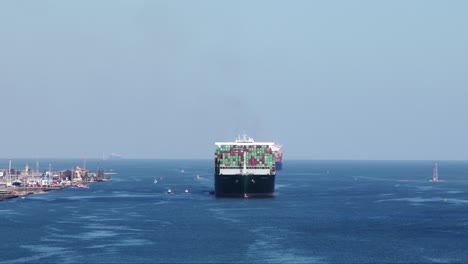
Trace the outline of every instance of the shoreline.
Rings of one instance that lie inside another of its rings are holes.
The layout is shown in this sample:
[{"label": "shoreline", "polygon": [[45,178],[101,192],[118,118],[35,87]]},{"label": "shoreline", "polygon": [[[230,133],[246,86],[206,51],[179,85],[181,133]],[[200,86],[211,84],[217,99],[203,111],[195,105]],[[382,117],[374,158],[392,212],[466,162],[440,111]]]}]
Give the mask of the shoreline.
[{"label": "shoreline", "polygon": [[60,190],[69,187],[74,186],[72,185],[66,185],[68,186],[63,186],[41,187],[15,187],[11,188],[11,187],[6,189],[7,192],[1,193],[0,196],[0,201],[2,201],[16,198],[20,197],[24,197],[35,194],[43,194],[53,190]]},{"label": "shoreline", "polygon": [[[59,190],[66,188],[73,187],[87,183],[91,182],[76,182],[78,183],[63,185],[58,185],[46,187],[7,187],[3,189],[0,189],[0,202],[3,201],[13,199],[20,197],[25,197],[30,195],[39,194],[44,194],[50,191]],[[103,182],[112,181],[112,178],[107,178],[97,181],[90,181],[93,182]]]}]

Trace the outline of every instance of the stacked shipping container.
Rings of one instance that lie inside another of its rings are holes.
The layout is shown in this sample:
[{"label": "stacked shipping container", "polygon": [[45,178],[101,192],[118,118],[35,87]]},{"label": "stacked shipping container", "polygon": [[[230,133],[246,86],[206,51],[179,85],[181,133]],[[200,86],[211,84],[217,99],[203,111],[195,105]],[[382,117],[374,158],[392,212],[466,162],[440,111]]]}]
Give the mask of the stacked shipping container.
[{"label": "stacked shipping container", "polygon": [[275,161],[272,149],[267,145],[222,145],[217,148],[215,154],[215,163],[221,167],[244,167],[244,157],[245,159],[247,167],[264,168],[269,168],[271,169],[275,167]]}]

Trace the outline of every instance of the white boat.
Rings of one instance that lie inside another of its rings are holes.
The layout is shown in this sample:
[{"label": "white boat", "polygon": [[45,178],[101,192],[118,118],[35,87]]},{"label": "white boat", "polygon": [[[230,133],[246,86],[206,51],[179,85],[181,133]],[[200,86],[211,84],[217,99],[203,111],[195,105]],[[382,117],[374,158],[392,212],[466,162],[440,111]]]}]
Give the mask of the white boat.
[{"label": "white boat", "polygon": [[173,194],[172,193],[171,189],[168,189],[167,193],[169,194]]},{"label": "white boat", "polygon": [[433,168],[433,176],[432,180],[429,181],[432,182],[443,182],[446,180],[440,180],[438,176],[438,165],[436,161]]},{"label": "white boat", "polygon": [[432,181],[434,182],[438,182],[439,181],[438,174],[438,167],[437,163],[435,163],[433,169],[433,177]]},{"label": "white boat", "polygon": [[83,184],[78,184],[77,187],[80,188],[89,188],[91,187]]},{"label": "white boat", "polygon": [[185,193],[188,194],[189,193],[188,189],[185,189]]},{"label": "white boat", "polygon": [[155,184],[158,182],[156,178],[154,181],[154,185]]}]

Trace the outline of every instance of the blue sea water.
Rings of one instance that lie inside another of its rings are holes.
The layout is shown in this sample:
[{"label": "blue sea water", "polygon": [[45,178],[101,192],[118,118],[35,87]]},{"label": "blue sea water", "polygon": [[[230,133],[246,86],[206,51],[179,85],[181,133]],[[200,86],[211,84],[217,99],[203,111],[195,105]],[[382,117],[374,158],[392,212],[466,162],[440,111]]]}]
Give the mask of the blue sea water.
[{"label": "blue sea water", "polygon": [[[71,188],[0,202],[0,263],[468,263],[468,162],[446,161],[439,162],[439,178],[446,182],[431,182],[433,161],[285,161],[282,171],[278,172],[275,198],[253,199],[217,198],[207,192],[213,189],[213,165],[211,160],[117,160],[100,162],[99,166],[115,173],[112,182],[90,183],[91,189]],[[78,160],[56,160],[51,162],[55,170],[66,169],[83,163]],[[88,161],[88,168],[96,168],[98,161]],[[169,187],[175,194],[166,194]],[[191,194],[184,194],[186,188]]]}]

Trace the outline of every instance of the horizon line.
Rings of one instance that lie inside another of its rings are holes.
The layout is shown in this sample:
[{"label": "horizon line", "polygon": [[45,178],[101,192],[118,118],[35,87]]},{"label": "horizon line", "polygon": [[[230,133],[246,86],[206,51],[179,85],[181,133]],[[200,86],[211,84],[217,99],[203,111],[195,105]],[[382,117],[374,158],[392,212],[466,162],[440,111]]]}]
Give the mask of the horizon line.
[{"label": "horizon line", "polygon": [[[18,157],[6,158],[2,157],[0,160],[13,160],[17,159],[24,160],[42,160],[46,159],[59,160],[91,160],[108,161],[131,160],[211,160],[211,158],[191,158],[187,157],[175,158],[171,157],[167,158],[153,157],[133,157],[113,159],[92,158],[74,157],[33,157]],[[360,158],[352,159],[349,158],[341,159],[307,158],[291,158],[289,159],[284,159],[283,162],[286,161],[468,161],[468,157],[467,159],[364,159]]]}]

